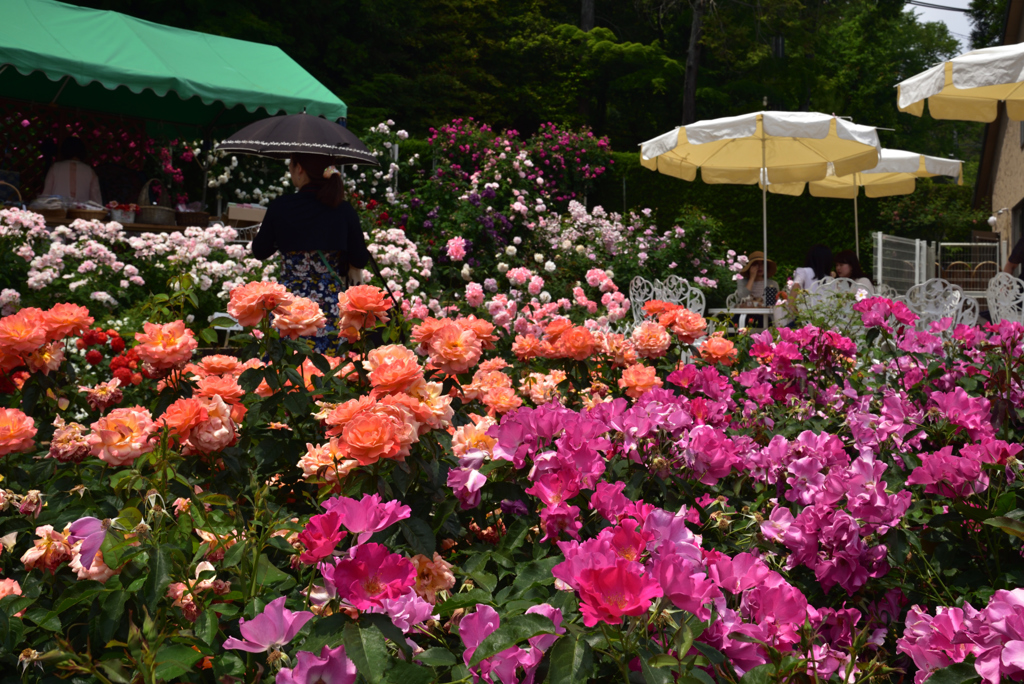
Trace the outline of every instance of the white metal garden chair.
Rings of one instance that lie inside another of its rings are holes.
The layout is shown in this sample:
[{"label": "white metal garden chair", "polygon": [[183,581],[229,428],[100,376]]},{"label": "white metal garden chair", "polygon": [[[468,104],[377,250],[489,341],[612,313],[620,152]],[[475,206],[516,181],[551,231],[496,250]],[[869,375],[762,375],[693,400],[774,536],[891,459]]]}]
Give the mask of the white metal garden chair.
[{"label": "white metal garden chair", "polygon": [[932,323],[947,317],[952,319],[951,331],[958,324],[973,325],[977,323],[979,308],[977,300],[965,294],[962,288],[941,278],[933,278],[910,288],[902,299],[912,311],[920,317],[916,327],[920,330],[927,330]]},{"label": "white metal garden chair", "polygon": [[681,305],[703,316],[705,311],[706,303],[705,296],[699,288],[695,287],[687,280],[671,274],[665,281],[656,280],[652,282],[640,276],[634,277],[630,284],[629,295],[634,325],[639,325],[644,321],[643,307],[648,301],[659,300]]},{"label": "white metal garden chair", "polygon": [[986,292],[986,299],[992,323],[998,323],[1003,320],[1015,321],[1024,325],[1024,281],[1004,272],[1000,272],[989,280]]}]

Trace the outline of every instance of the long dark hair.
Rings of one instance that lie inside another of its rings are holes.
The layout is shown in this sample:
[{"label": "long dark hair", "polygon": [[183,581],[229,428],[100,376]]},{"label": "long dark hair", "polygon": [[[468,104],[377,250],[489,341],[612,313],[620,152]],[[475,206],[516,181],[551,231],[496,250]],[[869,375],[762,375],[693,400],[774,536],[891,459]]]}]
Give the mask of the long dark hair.
[{"label": "long dark hair", "polygon": [[853,280],[857,280],[861,278],[866,278],[870,279],[863,270],[855,251],[851,250],[843,250],[835,255],[835,264],[847,264],[851,266],[851,273],[848,277]]},{"label": "long dark hair", "polygon": [[828,247],[822,244],[816,244],[810,248],[806,258],[804,266],[813,270],[815,275],[815,279],[818,280],[830,274],[833,263],[831,251]]},{"label": "long dark hair", "polygon": [[328,178],[324,178],[324,172],[327,167],[332,165],[332,160],[326,156],[300,153],[292,156],[291,161],[299,165],[306,173],[310,179],[308,187],[315,192],[318,200],[323,204],[330,207],[336,207],[346,200],[345,190],[340,173],[333,174]]}]

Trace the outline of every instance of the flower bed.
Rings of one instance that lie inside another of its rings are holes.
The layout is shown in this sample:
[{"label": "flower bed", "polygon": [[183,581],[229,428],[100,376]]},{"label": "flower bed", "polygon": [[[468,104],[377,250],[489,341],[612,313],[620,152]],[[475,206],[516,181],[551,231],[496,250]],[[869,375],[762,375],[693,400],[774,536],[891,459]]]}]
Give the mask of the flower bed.
[{"label": "flower bed", "polygon": [[90,313],[74,303],[19,311],[0,320],[0,364],[9,407],[0,411],[3,490],[0,656],[34,682],[56,675],[101,681],[453,682],[466,681],[858,681],[862,679],[1019,680],[1022,605],[1020,463],[1022,327],[1015,324],[918,333],[905,306],[876,297],[855,304],[868,332],[858,341],[811,327],[734,338],[706,336],[701,316],[660,301],[647,304],[648,320],[627,337],[593,330],[568,319],[424,318],[403,322],[381,289],[360,285],[340,295],[344,352],[337,357],[314,354],[304,339],[325,324],[315,305],[267,281],[234,288],[227,310],[250,331],[237,354],[197,357],[195,335],[180,321],[146,324],[134,335],[97,329]]}]

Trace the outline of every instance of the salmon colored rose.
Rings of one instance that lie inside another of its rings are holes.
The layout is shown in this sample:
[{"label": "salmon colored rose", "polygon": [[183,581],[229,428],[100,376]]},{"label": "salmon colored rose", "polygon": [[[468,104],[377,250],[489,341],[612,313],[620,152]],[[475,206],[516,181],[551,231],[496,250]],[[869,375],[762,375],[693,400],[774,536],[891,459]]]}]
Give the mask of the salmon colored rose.
[{"label": "salmon colored rose", "polygon": [[330,437],[338,436],[342,434],[346,425],[358,414],[364,411],[371,409],[376,404],[376,400],[370,396],[363,396],[356,399],[352,399],[337,406],[330,410],[325,419],[325,422],[328,427],[326,434]]},{"label": "salmon colored rose", "polygon": [[11,352],[29,354],[45,343],[47,336],[47,330],[43,322],[43,311],[33,308],[25,308],[12,315],[0,319],[0,346]]},{"label": "salmon colored rose", "polygon": [[408,359],[402,359],[380,365],[370,372],[369,379],[374,394],[389,394],[399,392],[405,392],[418,383],[424,382],[423,369],[416,360]]},{"label": "salmon colored rose", "polygon": [[482,398],[482,403],[488,407],[488,415],[492,416],[501,415],[520,407],[522,404],[522,400],[511,387],[499,387],[491,390]]},{"label": "salmon colored rose", "polygon": [[411,332],[411,338],[418,346],[419,351],[426,354],[433,336],[440,328],[448,322],[447,319],[440,320],[430,317],[423,319],[420,323],[414,326]]},{"label": "salmon colored rose", "polygon": [[486,350],[494,348],[494,344],[498,339],[494,332],[495,327],[491,322],[478,318],[472,314],[468,316],[457,318],[456,323],[464,329],[472,330],[481,342],[482,348]]},{"label": "salmon colored rose", "polygon": [[482,354],[482,346],[480,340],[472,330],[463,329],[454,322],[448,322],[436,331],[432,337],[429,349],[429,355],[431,363],[442,372],[453,375],[465,372],[477,364]]},{"label": "salmon colored rose", "polygon": [[463,392],[467,400],[479,399],[492,389],[499,387],[512,387],[512,378],[500,371],[491,371],[477,370],[474,374],[472,382],[470,384],[463,387]]},{"label": "salmon colored rose", "polygon": [[592,356],[597,347],[598,343],[591,331],[581,326],[575,326],[559,335],[557,339],[556,350],[561,356],[579,361],[585,360]]},{"label": "salmon colored rose", "polygon": [[294,340],[300,337],[307,337],[316,336],[319,331],[327,325],[326,318],[318,304],[310,299],[302,297],[294,297],[291,301],[278,307],[274,314],[273,325],[283,337],[287,337]]},{"label": "salmon colored rose", "polygon": [[307,453],[301,457],[297,465],[303,472],[302,479],[319,478],[328,483],[337,483],[342,479],[355,467],[359,465],[358,461],[345,458],[344,449],[339,447],[334,439],[326,445],[319,445],[307,444]]},{"label": "salmon colored rose", "polygon": [[371,372],[382,364],[386,364],[404,360],[418,361],[417,355],[407,347],[403,345],[392,344],[374,348],[368,352],[367,357],[363,362],[363,366],[366,371]]},{"label": "salmon colored rose", "polygon": [[42,345],[28,356],[25,360],[29,368],[34,372],[39,372],[46,375],[51,371],[57,370],[64,360],[64,342],[55,342]]},{"label": "salmon colored rose", "polygon": [[110,465],[117,466],[131,465],[138,457],[154,450],[157,445],[153,437],[156,426],[148,410],[140,406],[129,408],[120,408],[112,410],[108,415],[101,418],[91,426],[92,432],[87,438],[93,454]]},{"label": "salmon colored rose", "polygon": [[28,451],[34,447],[34,438],[37,432],[33,419],[18,409],[10,409],[0,408],[0,457],[12,453]]},{"label": "salmon colored rose", "polygon": [[382,459],[392,458],[398,455],[402,447],[396,424],[393,417],[370,411],[362,411],[354,416],[344,427],[340,441],[344,446],[344,452],[347,457],[354,459],[361,465],[371,465]]},{"label": "salmon colored rose", "polygon": [[691,344],[705,335],[707,327],[707,321],[699,314],[684,308],[679,308],[663,313],[658,319],[659,324],[667,328],[681,343]]},{"label": "salmon colored rose", "polygon": [[386,313],[392,306],[391,300],[387,298],[384,291],[377,287],[369,285],[356,285],[338,295],[340,319],[339,325],[340,333],[351,341],[358,339],[360,330],[367,329],[375,327],[378,321],[387,323],[389,319]]},{"label": "salmon colored rose", "polygon": [[631,341],[638,355],[643,358],[654,359],[664,356],[671,343],[671,337],[665,327],[653,321],[645,321],[634,330],[631,336]]},{"label": "salmon colored rose", "polygon": [[712,363],[719,363],[725,366],[730,366],[734,364],[737,358],[738,353],[733,343],[723,337],[723,332],[717,332],[704,341],[698,349],[702,358]]},{"label": "salmon colored rose", "polygon": [[656,319],[664,313],[680,308],[680,305],[660,300],[650,300],[643,305],[642,309],[647,317],[654,318]]},{"label": "salmon colored rose", "polygon": [[79,336],[94,323],[94,318],[89,315],[89,310],[85,307],[69,303],[58,303],[42,314],[42,323],[46,330],[47,340],[52,341],[57,341],[69,336]]},{"label": "salmon colored rose", "polygon": [[158,370],[172,369],[183,365],[191,358],[193,351],[199,346],[192,331],[188,329],[183,321],[179,320],[164,324],[156,324],[149,322],[143,323],[144,333],[135,333],[135,338],[140,344],[135,348],[141,360]]},{"label": "salmon colored rose", "polygon": [[191,432],[187,441],[184,445],[186,452],[191,453],[212,454],[220,451],[236,442],[237,436],[235,429],[235,424],[231,416],[231,409],[219,395],[214,397],[201,399],[207,412],[207,419],[197,424]]},{"label": "salmon colored rose", "polygon": [[611,359],[613,368],[622,368],[634,364],[638,357],[637,352],[631,341],[621,334],[607,333],[602,336],[600,340],[600,348],[602,353]]},{"label": "salmon colored rose", "polygon": [[497,442],[496,438],[488,436],[487,431],[497,423],[493,418],[470,414],[472,422],[455,429],[452,435],[452,450],[455,455],[461,457],[474,450],[484,451],[490,456]]},{"label": "salmon colored rose", "polygon": [[158,426],[168,428],[171,437],[182,443],[188,440],[192,430],[209,417],[205,405],[197,398],[181,398],[171,403],[158,420]]},{"label": "salmon colored rose", "polygon": [[34,542],[34,546],[25,552],[21,558],[26,570],[32,570],[37,569],[54,573],[57,567],[63,563],[72,560],[72,548],[68,542],[67,535],[57,531],[50,525],[36,527],[35,533],[38,538]]},{"label": "salmon colored rose", "polygon": [[453,417],[454,412],[451,406],[452,396],[442,393],[443,385],[439,382],[427,382],[410,388],[410,395],[419,401],[422,409],[429,409],[430,415],[425,425],[420,428],[421,432],[427,429],[436,429],[448,427]]},{"label": "salmon colored rose", "polygon": [[638,398],[647,392],[663,385],[661,379],[657,377],[656,369],[639,364],[634,364],[624,370],[618,382],[620,388],[625,389],[627,396]]},{"label": "salmon colored rose", "polygon": [[254,327],[259,325],[267,313],[275,310],[279,306],[291,300],[292,296],[284,286],[278,283],[258,281],[239,286],[231,291],[229,303],[227,309],[228,313],[243,327]]},{"label": "salmon colored rose", "polygon": [[197,389],[196,396],[211,398],[215,396],[221,396],[228,404],[239,404],[245,393],[244,391],[233,376],[208,376],[197,381]]},{"label": "salmon colored rose", "polygon": [[562,318],[553,321],[547,325],[544,331],[544,339],[552,345],[556,343],[561,335],[574,327],[571,321],[566,318]]},{"label": "salmon colored rose", "polygon": [[433,559],[423,555],[415,555],[411,560],[416,568],[416,579],[414,590],[417,595],[432,604],[436,603],[436,592],[451,590],[455,584],[455,579],[451,565],[441,557],[439,553],[434,552]]},{"label": "salmon colored rose", "polygon": [[240,374],[242,369],[238,358],[228,355],[211,355],[205,357],[201,360],[197,364],[206,375],[225,375],[227,374],[236,375]]}]

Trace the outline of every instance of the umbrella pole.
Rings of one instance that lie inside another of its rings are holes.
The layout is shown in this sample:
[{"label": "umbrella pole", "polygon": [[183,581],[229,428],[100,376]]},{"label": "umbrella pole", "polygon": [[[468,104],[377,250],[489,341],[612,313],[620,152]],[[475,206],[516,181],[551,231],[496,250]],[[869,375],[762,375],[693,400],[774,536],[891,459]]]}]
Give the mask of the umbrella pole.
[{"label": "umbrella pole", "polygon": [[855,242],[856,254],[859,261],[859,219],[858,204],[859,186],[858,188],[858,192],[854,199],[855,227]]},{"label": "umbrella pole", "polygon": [[[767,187],[768,181],[766,164],[765,137],[762,120],[762,171],[763,175],[762,190],[763,243],[763,253],[762,274],[764,286],[763,295],[765,306],[767,306],[767,282],[768,278],[767,273],[768,256],[767,251],[767,210],[766,205]],[[767,328],[767,319],[765,323]]]}]

